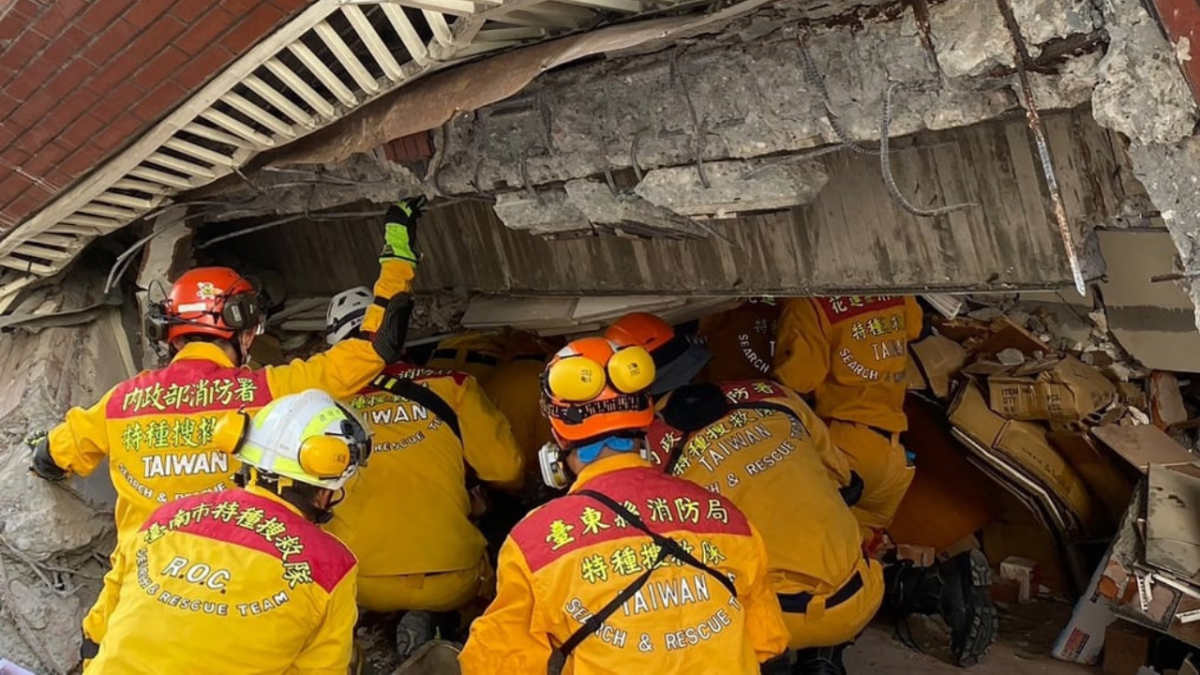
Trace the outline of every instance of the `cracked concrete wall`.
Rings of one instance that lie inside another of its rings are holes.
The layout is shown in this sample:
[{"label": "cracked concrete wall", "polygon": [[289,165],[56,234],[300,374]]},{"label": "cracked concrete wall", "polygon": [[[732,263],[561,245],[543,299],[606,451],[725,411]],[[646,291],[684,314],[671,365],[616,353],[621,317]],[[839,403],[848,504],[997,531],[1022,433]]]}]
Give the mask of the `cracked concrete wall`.
[{"label": "cracked concrete wall", "polygon": [[[436,189],[443,194],[500,193],[502,218],[513,228],[544,232],[587,228],[574,219],[528,213],[522,196],[504,193],[631,169],[638,173],[635,195],[657,194],[657,204],[689,217],[772,210],[810,203],[824,180],[781,186],[778,174],[767,185],[744,184],[720,190],[694,182],[696,162],[715,163],[716,171],[739,175],[753,168],[756,158],[803,151],[840,142],[832,118],[853,140],[868,143],[879,140],[885,88],[894,81],[904,85],[895,94],[889,136],[956,128],[992,119],[1019,108],[1014,75],[1015,49],[995,2],[953,0],[928,7],[927,22],[909,7],[874,10],[856,26],[805,24],[803,10],[781,5],[677,50],[612,59],[543,75],[520,96],[456,118],[446,125],[440,158],[431,172]],[[1101,15],[1089,0],[1011,0],[1034,59],[1042,59],[1034,78],[1048,108],[1072,108],[1089,100],[1099,75]],[[669,174],[689,185],[673,192],[671,205],[654,183]],[[550,187],[553,202],[563,201],[561,188]],[[739,191],[749,195],[741,200],[730,196]]]},{"label": "cracked concrete wall", "polygon": [[[687,165],[698,155],[704,160],[745,159],[821,146],[838,141],[820,94],[806,75],[799,42],[799,27],[784,14],[769,17],[767,35],[754,20],[672,55],[668,52],[597,63],[545,75],[519,97],[456,119],[449,124],[446,155],[436,174],[439,189],[450,194],[524,186],[526,176],[534,185],[594,175],[606,169],[633,167],[633,150],[642,169]],[[809,53],[826,83],[832,110],[855,141],[878,140],[884,90],[890,81],[911,85],[897,93],[891,130],[893,135],[963,126],[993,118],[1017,106],[1011,71],[1015,51],[993,2],[956,0],[930,7],[929,22],[934,53],[924,48],[920,26],[910,9],[895,21],[880,17],[866,22],[860,31],[814,26],[807,38]],[[1037,46],[1096,31],[1097,18],[1086,0],[1014,0],[1014,11],[1033,26],[1026,39]],[[1066,70],[1064,88],[1072,92],[1095,85],[1085,72]],[[1042,75],[1044,88],[1057,84],[1055,75]],[[692,120],[688,98],[696,112],[700,133]]]},{"label": "cracked concrete wall", "polygon": [[[1111,43],[1100,65],[1101,79],[1093,95],[1094,114],[1100,123],[1128,137],[1130,141],[1129,153],[1135,174],[1147,191],[1151,201],[1160,212],[1179,254],[1179,270],[1188,277],[1178,282],[1197,307],[1196,326],[1200,329],[1200,271],[1200,137],[1194,135],[1198,118],[1196,103],[1179,67],[1178,58],[1192,58],[1189,45],[1173,45],[1164,38],[1158,25],[1138,0],[1097,0]],[[1163,260],[1163,274],[1171,271],[1172,261]]]},{"label": "cracked concrete wall", "polygon": [[[839,140],[830,119],[834,118],[853,140],[868,143],[879,139],[883,91],[889,82],[900,82],[890,129],[892,135],[965,126],[1009,113],[1023,105],[1014,75],[1015,49],[996,3],[988,0],[951,0],[928,7],[927,22],[909,7],[827,26],[805,24],[807,49],[828,90],[828,107],[806,70],[800,47],[802,10],[787,2],[677,51],[612,59],[544,75],[519,97],[453,120],[447,125],[443,160],[436,172],[438,189],[447,193],[503,191],[595,176],[605,170],[635,168],[647,175],[633,191],[643,196],[654,190],[648,180],[666,170],[693,177],[697,158],[710,162],[746,160],[826,146]],[[1039,109],[1072,108],[1090,102],[1097,122],[1128,137],[1133,167],[1178,243],[1184,272],[1200,271],[1200,199],[1195,188],[1200,175],[1194,134],[1198,110],[1177,61],[1190,58],[1190,44],[1171,45],[1139,0],[1010,0],[1035,66],[1029,73]],[[718,192],[688,189],[675,193],[676,211],[691,216],[739,210]],[[1188,281],[1189,289],[1200,308],[1200,281]]]}]

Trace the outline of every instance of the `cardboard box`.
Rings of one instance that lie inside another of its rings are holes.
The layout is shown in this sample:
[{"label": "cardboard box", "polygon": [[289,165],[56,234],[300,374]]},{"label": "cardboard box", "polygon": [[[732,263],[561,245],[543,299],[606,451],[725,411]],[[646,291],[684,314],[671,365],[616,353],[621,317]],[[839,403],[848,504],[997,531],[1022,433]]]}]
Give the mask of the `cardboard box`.
[{"label": "cardboard box", "polygon": [[1066,422],[1076,422],[1111,405],[1116,399],[1117,391],[1116,386],[1095,369],[1067,355],[1052,368],[1032,376],[1020,377],[994,374],[989,380],[989,398],[992,409],[1008,419],[1025,421],[1048,420]]},{"label": "cardboard box", "polygon": [[1104,643],[1105,647],[1104,651],[1103,670],[1104,675],[1135,675],[1147,662],[1153,635],[1150,631],[1135,625],[1120,620],[1107,627]]},{"label": "cardboard box", "polygon": [[1008,420],[992,411],[987,404],[979,387],[969,381],[960,391],[949,411],[950,423],[967,437],[983,446],[996,450],[1026,475],[1049,491],[1076,516],[1085,529],[1096,529],[1098,513],[1095,503],[1078,473],[1048,441],[1046,429],[1041,425],[1029,422]]},{"label": "cardboard box", "polygon": [[910,362],[918,369],[932,394],[942,399],[948,398],[951,392],[951,381],[965,367],[969,352],[958,343],[948,338],[938,335],[932,335],[910,346],[911,354]]},{"label": "cardboard box", "polygon": [[1002,561],[1000,565],[1000,575],[1002,579],[1015,581],[1018,585],[1018,602],[1024,604],[1031,601],[1037,590],[1037,560],[1013,556]]},{"label": "cardboard box", "polygon": [[1051,432],[1046,436],[1067,461],[1079,474],[1093,496],[1099,500],[1111,522],[1119,523],[1127,508],[1135,485],[1125,474],[1118,465],[1121,460],[1097,446],[1089,434],[1082,432]]},{"label": "cardboard box", "polygon": [[1070,619],[1055,643],[1051,651],[1051,656],[1060,660],[1088,665],[1096,665],[1104,647],[1107,628],[1117,620],[1108,601],[1097,592],[1106,568],[1100,566],[1094,573],[1088,588],[1077,602]]}]

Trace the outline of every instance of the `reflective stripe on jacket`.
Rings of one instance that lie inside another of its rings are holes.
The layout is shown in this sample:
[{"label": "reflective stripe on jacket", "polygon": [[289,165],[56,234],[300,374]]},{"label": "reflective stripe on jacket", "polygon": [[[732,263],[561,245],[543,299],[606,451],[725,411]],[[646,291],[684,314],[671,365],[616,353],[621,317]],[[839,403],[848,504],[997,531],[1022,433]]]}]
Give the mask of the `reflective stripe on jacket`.
[{"label": "reflective stripe on jacket", "polygon": [[[592,489],[626,505],[657,533],[674,538],[700,561],[734,578],[738,599],[704,571],[667,558],[651,575],[648,582],[570,655],[563,673],[758,673],[758,664],[784,651],[789,640],[776,596],[767,583],[767,559],[761,538],[732,503],[691,483],[667,477],[634,454],[604,458],[583,469],[571,491]],[[590,497],[567,495],[533,512],[516,527],[500,552],[497,597],[484,615],[475,621],[460,660],[464,673],[544,673],[553,648],[563,644],[594,612],[598,612],[634,581],[659,554],[654,541]]]},{"label": "reflective stripe on jacket", "polygon": [[134,537],[126,537],[114,555],[114,567],[104,579],[107,621],[98,656],[87,667],[87,675],[185,673],[313,673],[344,675],[349,667],[357,609],[354,601],[356,572],[354,557],[338,540],[322,531],[273,494],[254,488],[199,495],[171,503],[157,510]]}]

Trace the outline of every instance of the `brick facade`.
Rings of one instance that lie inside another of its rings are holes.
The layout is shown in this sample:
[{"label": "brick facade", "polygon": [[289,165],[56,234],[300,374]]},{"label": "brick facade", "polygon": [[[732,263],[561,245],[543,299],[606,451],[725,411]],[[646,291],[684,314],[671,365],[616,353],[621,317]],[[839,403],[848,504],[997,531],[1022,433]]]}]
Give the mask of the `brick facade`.
[{"label": "brick facade", "polygon": [[237,58],[309,4],[304,0],[0,0],[0,232],[8,231],[41,208],[70,185],[157,122]]}]

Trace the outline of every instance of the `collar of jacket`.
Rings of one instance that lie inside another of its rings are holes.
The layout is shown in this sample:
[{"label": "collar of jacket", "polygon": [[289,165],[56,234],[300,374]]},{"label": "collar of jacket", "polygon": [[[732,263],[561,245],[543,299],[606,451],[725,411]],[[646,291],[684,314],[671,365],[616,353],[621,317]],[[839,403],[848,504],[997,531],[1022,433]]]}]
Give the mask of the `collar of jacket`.
[{"label": "collar of jacket", "polygon": [[250,485],[243,489],[250,493],[268,499],[281,505],[300,516],[305,517],[301,510],[291,503],[284,499],[279,495],[269,490],[263,488],[257,485]]},{"label": "collar of jacket", "polygon": [[190,342],[178,351],[172,362],[188,360],[197,360],[210,361],[224,367],[234,367],[233,363],[221,348],[213,344],[204,342]]},{"label": "collar of jacket", "polygon": [[569,490],[572,493],[582,489],[587,482],[599,476],[619,470],[638,467],[647,467],[651,465],[637,452],[632,452],[612,456],[596,461],[584,467]]}]

